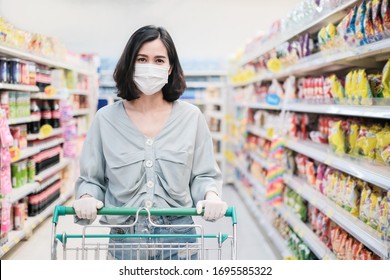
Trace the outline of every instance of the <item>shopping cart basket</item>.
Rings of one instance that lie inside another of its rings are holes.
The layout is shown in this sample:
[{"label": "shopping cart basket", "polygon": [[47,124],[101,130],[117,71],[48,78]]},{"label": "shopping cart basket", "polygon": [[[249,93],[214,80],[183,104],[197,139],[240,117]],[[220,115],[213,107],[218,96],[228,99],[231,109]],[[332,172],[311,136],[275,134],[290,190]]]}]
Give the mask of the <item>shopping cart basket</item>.
[{"label": "shopping cart basket", "polygon": [[[203,214],[197,214],[195,208],[178,208],[158,209],[136,208],[103,208],[98,211],[98,215],[105,215],[134,217],[130,224],[122,225],[100,225],[102,224],[84,226],[80,227],[82,232],[81,234],[57,233],[57,226],[60,216],[71,215],[75,215],[75,211],[72,207],[56,206],[52,220],[51,259],[57,259],[57,248],[62,246],[62,259],[172,259],[171,256],[179,256],[179,259],[209,259],[211,255],[216,259],[222,259],[222,251],[226,247],[230,247],[230,259],[236,259],[237,255],[237,242],[236,238],[237,234],[237,219],[234,207],[229,207],[224,217],[230,217],[232,221],[232,227],[231,234],[222,233],[212,234],[205,234],[203,226],[198,224],[186,225],[175,225],[155,224],[152,217],[193,216],[200,216]],[[142,218],[154,227],[167,228],[187,228],[192,227],[196,229],[194,234],[165,234],[135,233],[112,234],[111,228],[119,228],[128,229],[134,227]],[[122,240],[117,243],[116,240]]]}]

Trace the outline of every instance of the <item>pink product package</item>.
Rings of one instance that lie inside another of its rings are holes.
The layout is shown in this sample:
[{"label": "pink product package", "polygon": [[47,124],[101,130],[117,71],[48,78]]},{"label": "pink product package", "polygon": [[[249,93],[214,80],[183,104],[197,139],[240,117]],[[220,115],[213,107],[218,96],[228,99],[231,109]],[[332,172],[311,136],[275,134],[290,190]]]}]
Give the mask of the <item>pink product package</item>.
[{"label": "pink product package", "polygon": [[64,153],[64,157],[73,158],[77,156],[77,141],[66,141],[63,146]]}]

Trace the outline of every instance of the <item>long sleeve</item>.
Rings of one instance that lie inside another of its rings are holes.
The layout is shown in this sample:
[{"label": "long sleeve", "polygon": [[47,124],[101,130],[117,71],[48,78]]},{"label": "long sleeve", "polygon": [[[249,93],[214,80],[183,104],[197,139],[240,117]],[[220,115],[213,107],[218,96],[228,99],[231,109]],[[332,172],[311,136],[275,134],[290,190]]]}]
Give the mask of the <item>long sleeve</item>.
[{"label": "long sleeve", "polygon": [[105,179],[105,165],[106,165],[103,151],[101,134],[99,120],[99,113],[97,113],[84,143],[80,161],[80,176],[77,180],[75,185],[76,199],[85,194],[88,194],[99,200],[104,202],[106,188]]},{"label": "long sleeve", "polygon": [[222,194],[222,177],[221,172],[215,160],[213,146],[213,141],[206,122],[202,116],[199,116],[197,138],[195,142],[195,146],[193,158],[193,162],[191,178],[191,193],[193,200],[195,206],[199,200],[204,200],[205,194],[209,191],[215,191],[220,197]]}]

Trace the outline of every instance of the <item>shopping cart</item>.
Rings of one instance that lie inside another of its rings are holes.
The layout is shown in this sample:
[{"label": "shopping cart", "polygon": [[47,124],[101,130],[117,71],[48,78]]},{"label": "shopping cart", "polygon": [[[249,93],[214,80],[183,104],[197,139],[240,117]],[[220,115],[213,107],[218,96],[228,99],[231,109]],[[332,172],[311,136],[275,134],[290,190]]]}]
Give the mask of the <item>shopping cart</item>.
[{"label": "shopping cart", "polygon": [[[231,233],[205,234],[203,226],[198,224],[186,225],[173,225],[155,224],[155,217],[192,216],[199,216],[194,208],[149,209],[145,208],[103,208],[98,211],[98,215],[131,217],[130,223],[125,225],[101,225],[101,224],[82,226],[82,234],[71,234],[65,233],[57,234],[57,226],[60,216],[75,215],[73,207],[56,206],[52,220],[51,259],[57,259],[57,248],[62,246],[62,259],[137,259],[198,259],[202,260],[211,258],[222,259],[222,249],[229,247],[230,254],[229,259],[236,259],[237,255],[237,227],[237,219],[234,207],[229,207],[224,217],[230,217],[232,221],[232,228]],[[129,233],[129,229],[134,228],[141,220],[148,222],[151,226],[159,228],[194,228],[191,234],[183,234],[177,233],[173,234]],[[122,230],[120,234],[112,233],[113,228]]]}]

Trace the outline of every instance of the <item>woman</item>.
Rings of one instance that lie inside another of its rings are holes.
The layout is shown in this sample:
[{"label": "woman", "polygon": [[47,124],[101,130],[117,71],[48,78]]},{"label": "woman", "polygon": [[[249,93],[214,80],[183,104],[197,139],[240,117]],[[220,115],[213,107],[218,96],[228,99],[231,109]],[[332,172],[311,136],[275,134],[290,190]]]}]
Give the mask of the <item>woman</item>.
[{"label": "woman", "polygon": [[[91,223],[96,218],[97,212],[104,205],[108,207],[141,207],[152,208],[191,207],[195,205],[199,214],[204,210],[204,218],[209,221],[214,221],[224,216],[228,205],[220,199],[222,183],[221,174],[214,158],[212,138],[203,115],[197,107],[178,100],[186,87],[183,73],[173,41],[168,33],[163,27],[145,26],[136,31],[130,38],[117,64],[114,75],[119,97],[123,99],[98,111],[85,141],[81,158],[81,174],[76,183],[76,199],[73,205],[80,223],[85,224]],[[154,220],[157,224],[193,224],[192,217],[173,217],[168,219],[161,217]],[[110,224],[123,224],[131,222],[130,217],[103,216],[100,222]],[[154,228],[144,222],[137,228],[133,228],[130,232],[163,233],[161,228]],[[111,233],[125,233],[123,228],[114,228]],[[180,258],[180,256],[165,256],[161,258]],[[189,228],[186,232],[195,233],[194,228]],[[121,258],[114,253],[113,258]]]}]

